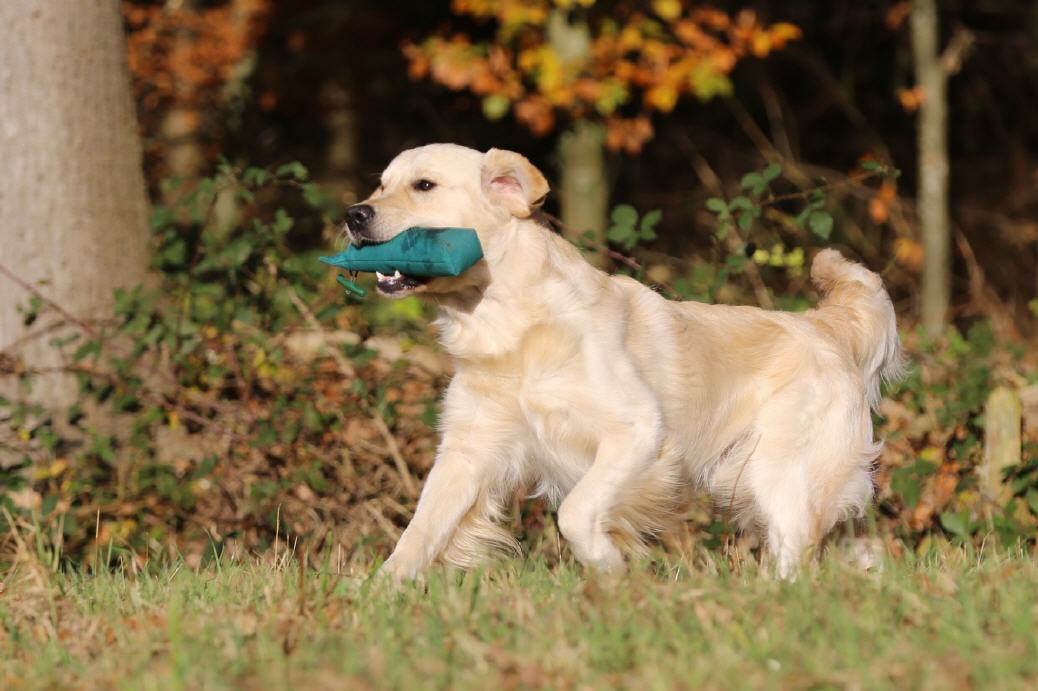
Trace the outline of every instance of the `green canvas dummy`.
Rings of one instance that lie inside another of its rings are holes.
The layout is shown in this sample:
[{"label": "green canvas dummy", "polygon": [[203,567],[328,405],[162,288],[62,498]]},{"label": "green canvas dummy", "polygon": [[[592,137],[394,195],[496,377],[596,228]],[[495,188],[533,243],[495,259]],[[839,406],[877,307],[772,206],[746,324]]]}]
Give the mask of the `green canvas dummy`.
[{"label": "green canvas dummy", "polygon": [[[399,273],[417,277],[459,276],[483,257],[482,247],[474,230],[463,228],[429,228],[413,227],[402,232],[387,242],[356,247],[351,245],[344,251],[332,256],[320,257],[320,261],[353,272],[377,272],[383,274]],[[338,281],[358,295],[364,295],[363,291],[340,275]]]}]

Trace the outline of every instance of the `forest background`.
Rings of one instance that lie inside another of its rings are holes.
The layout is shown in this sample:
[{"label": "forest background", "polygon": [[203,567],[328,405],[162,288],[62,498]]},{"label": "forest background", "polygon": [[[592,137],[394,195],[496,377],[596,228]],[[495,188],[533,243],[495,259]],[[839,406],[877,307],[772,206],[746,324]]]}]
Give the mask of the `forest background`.
[{"label": "forest background", "polygon": [[[886,444],[877,469],[878,502],[862,529],[894,557],[947,544],[999,544],[1033,550],[1038,526],[1038,121],[1038,4],[1023,1],[698,3],[572,0],[335,1],[326,0],[132,0],[81,4],[70,0],[37,7],[8,1],[0,11],[2,200],[0,275],[0,547],[9,558],[24,528],[56,562],[92,567],[183,558],[195,566],[225,555],[261,554],[286,543],[301,554],[333,550],[341,560],[367,563],[386,554],[408,519],[433,456],[438,395],[451,374],[421,302],[347,299],[315,257],[341,247],[343,210],[372,191],[380,170],[402,149],[434,141],[519,150],[545,171],[554,189],[545,206],[563,232],[605,269],[630,273],[669,297],[806,310],[816,296],[804,273],[813,251],[832,245],[881,273],[893,297],[911,362],[908,379],[889,391],[878,418]],[[672,549],[750,550],[708,504],[696,504],[682,534],[662,537]],[[551,561],[568,558],[556,545],[550,506],[517,501],[514,521],[527,549]]]}]

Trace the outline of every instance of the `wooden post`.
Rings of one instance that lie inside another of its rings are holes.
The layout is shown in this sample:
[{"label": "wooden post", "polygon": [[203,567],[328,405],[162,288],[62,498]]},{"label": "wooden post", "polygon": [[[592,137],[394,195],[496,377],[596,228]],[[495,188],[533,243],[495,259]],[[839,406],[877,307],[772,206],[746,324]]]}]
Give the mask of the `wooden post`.
[{"label": "wooden post", "polygon": [[1021,401],[1018,391],[1005,387],[996,387],[988,397],[985,410],[985,442],[983,462],[979,469],[980,488],[984,497],[1002,505],[1008,502],[1012,495],[1010,487],[1002,481],[1005,468],[1020,463],[1022,450],[1021,441]]}]

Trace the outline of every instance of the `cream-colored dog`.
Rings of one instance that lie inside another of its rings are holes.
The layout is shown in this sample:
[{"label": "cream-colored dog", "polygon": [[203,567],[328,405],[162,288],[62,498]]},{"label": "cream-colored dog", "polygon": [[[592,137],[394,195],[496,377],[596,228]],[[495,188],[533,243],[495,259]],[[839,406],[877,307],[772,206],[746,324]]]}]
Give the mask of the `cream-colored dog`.
[{"label": "cream-colored dog", "polygon": [[759,529],[780,575],[794,574],[802,555],[841,519],[861,512],[873,495],[871,470],[880,445],[874,441],[870,411],[879,401],[881,379],[898,375],[901,359],[894,310],[879,276],[827,249],[816,256],[810,273],[823,298],[817,309],[800,314],[668,300],[630,278],[607,275],[584,260],[576,248],[531,217],[549,189],[544,176],[521,155],[497,149],[483,153],[447,143],[407,150],[391,161],[372,197],[347,211],[347,233],[354,244],[383,241],[412,226],[475,228],[486,257],[459,278],[416,279],[405,275],[377,276],[378,291],[390,297],[419,293],[438,305],[440,338],[457,369],[444,397],[441,443],[412,520],[382,570],[395,578],[414,578],[436,560],[465,567],[476,563],[491,547],[517,548],[514,540],[498,523],[515,492],[531,489],[558,506],[558,526],[581,563],[609,573],[624,569],[621,546],[632,546],[680,516],[681,502],[691,487],[706,490],[746,529]]}]

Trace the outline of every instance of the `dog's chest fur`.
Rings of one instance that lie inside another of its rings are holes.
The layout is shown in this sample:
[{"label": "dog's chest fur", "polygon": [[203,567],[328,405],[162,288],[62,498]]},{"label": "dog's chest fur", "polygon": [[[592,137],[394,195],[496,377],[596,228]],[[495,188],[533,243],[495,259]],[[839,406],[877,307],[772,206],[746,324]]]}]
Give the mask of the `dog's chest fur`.
[{"label": "dog's chest fur", "polygon": [[[625,405],[625,392],[638,383],[618,375],[609,362],[629,357],[623,346],[626,330],[625,292],[581,259],[577,250],[560,238],[536,231],[524,237],[524,262],[504,270],[498,265],[494,282],[473,309],[443,312],[439,321],[442,344],[458,363],[455,385],[466,388],[465,405],[481,405],[494,411],[496,428],[511,433],[510,445],[520,453],[523,480],[549,499],[561,500],[590,468],[603,436],[618,423],[638,414],[640,406]],[[465,411],[453,410],[451,419],[465,419]]]},{"label": "dog's chest fur", "polygon": [[536,493],[557,501],[573,487],[592,462],[601,436],[599,406],[589,393],[596,388],[589,385],[585,346],[578,330],[556,322],[544,322],[512,335],[512,347],[493,356],[459,359],[459,380],[476,400],[492,404],[522,450],[525,481],[536,487]]}]

